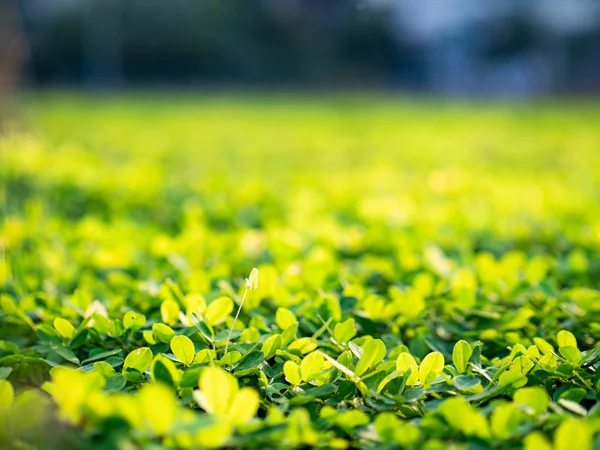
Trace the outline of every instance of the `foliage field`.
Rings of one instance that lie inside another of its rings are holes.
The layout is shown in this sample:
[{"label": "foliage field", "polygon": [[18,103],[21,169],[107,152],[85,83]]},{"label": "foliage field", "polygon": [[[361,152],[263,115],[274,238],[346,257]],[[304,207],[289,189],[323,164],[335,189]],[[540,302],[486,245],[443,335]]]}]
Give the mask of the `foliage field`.
[{"label": "foliage field", "polygon": [[[297,448],[311,446],[324,448],[489,449],[563,450],[600,448],[600,411],[597,407],[600,350],[600,109],[580,104],[465,104],[368,97],[328,98],[170,95],[111,98],[49,94],[25,101],[23,111],[0,138],[1,254],[0,265],[0,448]],[[227,340],[241,299],[245,298],[226,353]]]}]

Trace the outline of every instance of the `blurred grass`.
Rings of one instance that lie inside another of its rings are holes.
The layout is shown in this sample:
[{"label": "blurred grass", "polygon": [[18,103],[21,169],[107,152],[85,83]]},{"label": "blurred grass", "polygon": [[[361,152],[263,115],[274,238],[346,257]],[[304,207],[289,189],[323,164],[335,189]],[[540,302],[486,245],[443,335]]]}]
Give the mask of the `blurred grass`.
[{"label": "blurred grass", "polygon": [[[430,242],[468,254],[482,250],[498,254],[514,249],[551,255],[568,252],[575,247],[597,251],[600,241],[600,107],[575,102],[497,103],[405,99],[391,96],[333,96],[187,95],[166,94],[121,96],[48,94],[24,98],[20,126],[1,139],[3,155],[2,185],[7,197],[4,229],[9,249],[54,247],[56,268],[74,256],[71,239],[80,241],[83,254],[93,254],[89,241],[99,242],[108,264],[128,267],[139,249],[167,246],[194,267],[215,264],[224,251],[242,266],[301,257],[316,245],[325,243],[339,249],[388,254],[400,245],[419,251]],[[219,243],[203,241],[212,237],[214,232],[225,236]],[[257,231],[260,245],[247,243]],[[238,270],[235,263],[223,270]]]}]

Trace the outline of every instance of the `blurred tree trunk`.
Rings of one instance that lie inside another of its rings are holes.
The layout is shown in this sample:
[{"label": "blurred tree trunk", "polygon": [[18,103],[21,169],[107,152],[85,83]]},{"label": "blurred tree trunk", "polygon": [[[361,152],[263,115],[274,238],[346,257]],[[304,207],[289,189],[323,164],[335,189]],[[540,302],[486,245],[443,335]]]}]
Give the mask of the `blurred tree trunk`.
[{"label": "blurred tree trunk", "polygon": [[19,81],[20,68],[24,59],[24,45],[21,31],[19,15],[16,6],[12,0],[0,0],[0,124],[7,117],[10,112],[10,98]]}]

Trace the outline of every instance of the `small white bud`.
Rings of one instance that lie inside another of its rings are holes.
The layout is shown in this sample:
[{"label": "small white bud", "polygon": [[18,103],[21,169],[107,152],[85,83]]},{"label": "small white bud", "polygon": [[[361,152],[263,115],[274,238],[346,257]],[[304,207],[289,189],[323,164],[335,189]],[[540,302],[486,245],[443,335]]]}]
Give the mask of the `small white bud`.
[{"label": "small white bud", "polygon": [[253,290],[258,288],[258,270],[257,268],[253,268],[248,278],[246,278],[246,288],[250,290]]}]

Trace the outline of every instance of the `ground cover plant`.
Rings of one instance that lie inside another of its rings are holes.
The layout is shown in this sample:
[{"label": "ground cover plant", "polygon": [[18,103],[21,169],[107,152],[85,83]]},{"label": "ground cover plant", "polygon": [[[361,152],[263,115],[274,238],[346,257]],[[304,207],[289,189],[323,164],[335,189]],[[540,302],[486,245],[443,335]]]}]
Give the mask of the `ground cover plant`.
[{"label": "ground cover plant", "polygon": [[597,407],[600,355],[600,110],[580,104],[464,105],[377,98],[348,98],[172,97],[85,98],[64,94],[22,100],[26,106],[1,137],[2,253],[0,261],[0,447],[5,448],[351,448],[571,450],[600,446],[600,412]]}]

